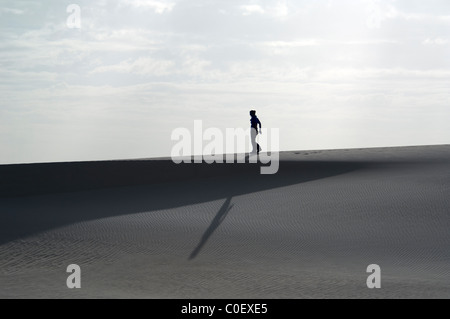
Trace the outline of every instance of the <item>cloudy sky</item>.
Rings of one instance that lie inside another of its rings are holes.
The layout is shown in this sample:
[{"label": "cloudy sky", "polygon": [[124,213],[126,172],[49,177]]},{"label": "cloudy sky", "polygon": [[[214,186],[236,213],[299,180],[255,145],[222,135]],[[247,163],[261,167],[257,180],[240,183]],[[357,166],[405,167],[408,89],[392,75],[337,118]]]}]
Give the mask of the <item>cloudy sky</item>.
[{"label": "cloudy sky", "polygon": [[[264,127],[280,128],[281,150],[322,149],[450,143],[450,0],[228,0],[69,0],[2,0],[0,11],[0,163],[88,160],[169,156],[173,143],[170,138],[172,130],[179,127],[192,128],[194,120],[202,119],[205,127],[249,127],[249,109],[256,109]],[[80,6],[81,28],[69,28],[67,7],[73,3]]]}]

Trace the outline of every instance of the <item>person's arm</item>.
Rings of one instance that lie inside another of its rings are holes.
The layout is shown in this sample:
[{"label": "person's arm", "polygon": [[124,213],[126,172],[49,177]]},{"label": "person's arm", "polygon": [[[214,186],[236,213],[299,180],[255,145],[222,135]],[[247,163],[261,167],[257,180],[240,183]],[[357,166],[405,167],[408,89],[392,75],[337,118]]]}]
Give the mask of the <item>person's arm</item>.
[{"label": "person's arm", "polygon": [[262,127],[260,120],[258,119],[259,128],[259,132],[262,133],[261,130],[261,125]]}]

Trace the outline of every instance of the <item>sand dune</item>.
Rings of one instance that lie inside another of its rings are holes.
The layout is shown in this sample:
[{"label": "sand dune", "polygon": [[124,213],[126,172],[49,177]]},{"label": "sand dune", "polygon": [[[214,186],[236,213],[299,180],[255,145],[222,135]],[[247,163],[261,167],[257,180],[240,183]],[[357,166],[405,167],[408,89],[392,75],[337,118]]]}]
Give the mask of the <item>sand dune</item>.
[{"label": "sand dune", "polygon": [[[287,152],[280,153],[280,169],[277,175],[259,175],[259,164],[174,164],[168,159],[149,159],[122,161],[0,165],[0,298],[330,298],[450,298],[450,146],[443,146]],[[382,271],[382,289],[371,290],[366,287],[366,267],[371,264],[379,264]],[[66,286],[68,264],[78,264],[82,270],[82,289],[69,290]]]}]

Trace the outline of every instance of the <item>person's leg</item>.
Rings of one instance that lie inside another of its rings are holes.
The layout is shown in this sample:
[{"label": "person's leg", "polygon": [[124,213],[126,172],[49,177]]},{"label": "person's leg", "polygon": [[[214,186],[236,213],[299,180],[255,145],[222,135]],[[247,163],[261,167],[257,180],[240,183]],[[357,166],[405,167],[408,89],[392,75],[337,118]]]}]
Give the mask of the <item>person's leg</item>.
[{"label": "person's leg", "polygon": [[258,151],[258,147],[256,142],[257,130],[253,128],[251,128],[251,139],[252,149],[252,153],[257,153]]}]

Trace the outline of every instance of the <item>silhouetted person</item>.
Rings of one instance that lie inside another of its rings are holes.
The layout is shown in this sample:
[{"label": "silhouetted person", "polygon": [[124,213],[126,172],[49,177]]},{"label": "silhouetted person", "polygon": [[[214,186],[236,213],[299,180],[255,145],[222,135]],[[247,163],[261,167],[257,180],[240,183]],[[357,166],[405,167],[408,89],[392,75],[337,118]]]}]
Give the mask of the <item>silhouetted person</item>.
[{"label": "silhouetted person", "polygon": [[[257,116],[256,115],[256,111],[251,109],[250,113],[251,119],[250,118],[251,126],[251,137],[252,149],[253,147],[252,153],[257,153],[258,155],[261,149],[260,145],[256,142],[256,138],[258,134],[258,130],[260,134],[261,132],[261,123]],[[259,131],[258,128],[258,124],[259,126]]]}]

